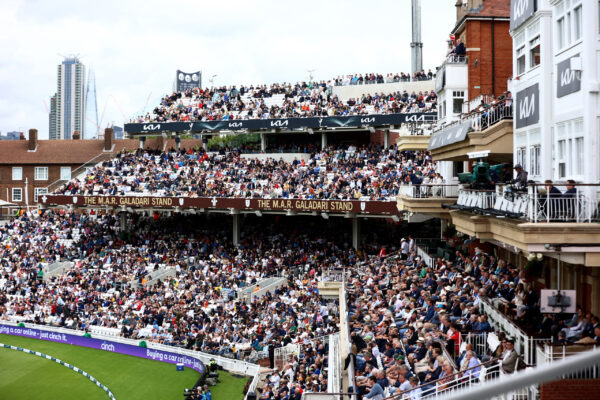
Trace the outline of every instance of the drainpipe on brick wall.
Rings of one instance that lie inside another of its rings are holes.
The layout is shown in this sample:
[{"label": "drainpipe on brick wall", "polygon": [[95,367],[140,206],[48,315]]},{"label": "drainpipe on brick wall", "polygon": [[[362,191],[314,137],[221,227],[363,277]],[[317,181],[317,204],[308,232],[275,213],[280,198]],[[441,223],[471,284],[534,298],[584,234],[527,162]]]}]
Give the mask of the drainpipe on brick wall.
[{"label": "drainpipe on brick wall", "polygon": [[491,91],[494,96],[496,95],[495,88],[495,18],[492,18],[491,27],[491,31],[492,41],[491,45],[492,57],[492,89]]}]

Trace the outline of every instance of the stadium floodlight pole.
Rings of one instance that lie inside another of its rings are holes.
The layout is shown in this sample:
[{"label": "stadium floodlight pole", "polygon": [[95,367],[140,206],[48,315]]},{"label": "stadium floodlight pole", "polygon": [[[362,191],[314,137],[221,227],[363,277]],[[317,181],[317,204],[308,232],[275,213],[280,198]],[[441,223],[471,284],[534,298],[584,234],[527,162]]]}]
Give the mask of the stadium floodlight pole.
[{"label": "stadium floodlight pole", "polygon": [[315,69],[307,69],[308,74],[308,78],[309,82],[312,82],[313,80],[313,72],[317,70]]},{"label": "stadium floodlight pole", "polygon": [[210,84],[211,84],[211,88],[214,87],[214,78],[217,77],[217,74],[214,74],[214,76],[213,74],[209,80]]},{"label": "stadium floodlight pole", "polygon": [[421,0],[412,0],[412,41],[410,45],[411,47],[411,59],[412,75],[422,70],[422,50],[423,44],[421,41]]}]

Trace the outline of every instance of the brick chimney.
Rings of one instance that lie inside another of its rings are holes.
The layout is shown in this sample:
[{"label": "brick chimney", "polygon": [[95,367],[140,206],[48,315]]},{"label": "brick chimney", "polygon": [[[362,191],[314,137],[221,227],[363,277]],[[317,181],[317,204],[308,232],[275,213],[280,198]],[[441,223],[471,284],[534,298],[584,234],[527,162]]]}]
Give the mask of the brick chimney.
[{"label": "brick chimney", "polygon": [[38,143],[38,131],[35,129],[30,129],[29,132],[28,151],[35,151],[37,147]]},{"label": "brick chimney", "polygon": [[72,136],[72,139],[75,140],[80,140],[80,133],[77,131],[75,131]]},{"label": "brick chimney", "polygon": [[112,149],[113,145],[113,139],[114,141],[113,134],[113,129],[111,128],[106,128],[104,134],[104,151],[109,151]]}]

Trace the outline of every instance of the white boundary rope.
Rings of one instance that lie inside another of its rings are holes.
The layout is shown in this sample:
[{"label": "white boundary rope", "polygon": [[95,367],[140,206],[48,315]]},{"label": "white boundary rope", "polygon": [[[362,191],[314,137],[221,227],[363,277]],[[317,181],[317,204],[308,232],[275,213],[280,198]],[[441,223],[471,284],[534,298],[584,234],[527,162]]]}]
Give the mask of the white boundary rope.
[{"label": "white boundary rope", "polygon": [[106,386],[90,375],[84,371],[72,365],[54,357],[38,352],[24,348],[19,347],[0,343],[0,348],[4,348],[23,352],[34,355],[53,361],[70,369],[82,375],[87,378],[96,385],[106,392],[108,396],[111,400],[116,400],[115,396],[112,393]]}]

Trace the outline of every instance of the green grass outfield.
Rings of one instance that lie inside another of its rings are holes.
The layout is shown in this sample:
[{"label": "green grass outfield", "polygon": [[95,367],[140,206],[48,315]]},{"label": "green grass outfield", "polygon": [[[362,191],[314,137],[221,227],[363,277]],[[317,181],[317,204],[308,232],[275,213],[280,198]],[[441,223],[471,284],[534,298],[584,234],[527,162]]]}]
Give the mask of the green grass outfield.
[{"label": "green grass outfield", "polygon": [[[183,399],[184,388],[193,386],[199,377],[198,372],[188,368],[183,371],[176,371],[175,365],[146,359],[82,347],[40,340],[0,334],[0,343],[21,347],[47,354],[60,359],[87,372],[111,390],[117,400]],[[108,399],[108,395],[85,377],[53,361],[14,350],[1,348],[0,353],[0,400],[53,400]],[[214,400],[238,400],[243,398],[243,389],[247,379],[233,376],[223,371],[219,371],[220,384],[211,388]]]}]

